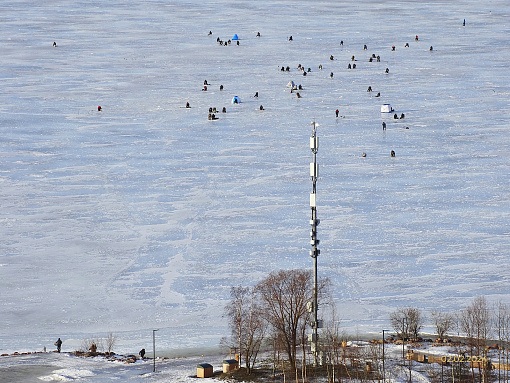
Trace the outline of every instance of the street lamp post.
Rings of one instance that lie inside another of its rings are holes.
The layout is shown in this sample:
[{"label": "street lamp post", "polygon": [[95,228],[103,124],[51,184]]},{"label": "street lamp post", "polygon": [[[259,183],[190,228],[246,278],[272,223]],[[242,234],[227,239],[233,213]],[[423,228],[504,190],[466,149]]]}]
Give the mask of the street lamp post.
[{"label": "street lamp post", "polygon": [[155,332],[159,330],[156,329],[153,329],[153,372],[156,372],[156,359],[155,342]]},{"label": "street lamp post", "polygon": [[404,361],[403,363],[405,364],[405,333],[407,333],[406,329],[405,328],[407,322],[406,318],[402,318],[402,357]]},{"label": "street lamp post", "polygon": [[382,361],[383,379],[383,383],[385,383],[385,332],[390,330],[384,330],[383,328],[382,333]]}]

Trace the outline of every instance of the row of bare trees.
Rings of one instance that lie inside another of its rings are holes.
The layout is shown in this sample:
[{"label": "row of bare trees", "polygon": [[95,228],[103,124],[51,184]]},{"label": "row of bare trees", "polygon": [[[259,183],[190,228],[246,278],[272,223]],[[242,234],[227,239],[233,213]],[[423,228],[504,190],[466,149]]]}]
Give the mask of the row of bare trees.
[{"label": "row of bare trees", "polygon": [[[264,342],[272,345],[275,354],[272,360],[284,362],[276,353],[283,353],[288,370],[297,372],[300,366],[304,378],[306,364],[308,339],[307,335],[312,317],[308,303],[313,301],[313,276],[310,270],[282,270],[270,274],[253,287],[231,287],[231,300],[226,307],[225,313],[231,327],[231,338],[225,342],[239,350],[240,357],[248,373],[252,372]],[[508,362],[510,358],[510,307],[502,303],[491,308],[485,297],[477,297],[467,307],[456,314],[433,311],[430,317],[438,338],[442,340],[456,333],[458,338],[463,338],[463,347],[458,352],[477,357],[486,356],[489,344],[496,341],[499,346],[501,360]],[[322,317],[328,316],[325,327],[321,332],[321,336],[326,364],[347,366],[345,350],[341,344],[346,338],[345,334],[340,334],[334,306],[330,302],[330,284],[328,279],[319,280],[318,291]],[[399,338],[412,340],[417,340],[425,324],[425,317],[419,309],[411,307],[398,309],[390,314],[390,321]],[[486,368],[471,366],[471,381],[487,382]]]},{"label": "row of bare trees", "polygon": [[[466,338],[474,346],[477,352],[486,347],[488,339],[506,341],[510,336],[510,306],[503,303],[491,307],[485,297],[481,296],[475,298],[467,307],[455,314],[436,311],[431,311],[431,319],[436,333],[439,340],[443,340],[454,331],[460,336]],[[398,337],[404,339],[417,340],[426,320],[423,314],[419,309],[411,307],[399,308],[390,314],[390,322]]]},{"label": "row of bare trees", "polygon": [[[510,305],[501,302],[491,305],[483,295],[473,299],[469,305],[455,314],[433,311],[431,317],[437,336],[438,340],[443,341],[455,333],[457,353],[486,360],[492,360],[494,364],[498,363],[497,373],[492,373],[493,381],[497,377],[499,381],[508,381],[510,364]],[[415,308],[399,308],[390,315],[391,323],[398,336],[403,339],[416,340],[424,324],[425,319],[421,311]],[[471,364],[468,369],[469,377],[463,376],[466,381],[475,382],[489,382],[491,378],[490,362],[486,364]],[[488,354],[490,349],[494,350],[492,355]]]},{"label": "row of bare trees", "polygon": [[[290,369],[294,371],[297,367],[299,347],[302,347],[301,355],[306,355],[306,330],[309,326],[311,317],[307,304],[312,301],[313,281],[313,276],[310,271],[300,270],[283,270],[272,273],[253,287],[231,287],[231,299],[226,308],[226,315],[229,321],[231,329],[231,343],[240,349],[241,359],[249,374],[253,368],[264,340],[272,339],[273,344],[284,352]],[[318,292],[321,300],[327,295],[328,280],[319,281]]]}]

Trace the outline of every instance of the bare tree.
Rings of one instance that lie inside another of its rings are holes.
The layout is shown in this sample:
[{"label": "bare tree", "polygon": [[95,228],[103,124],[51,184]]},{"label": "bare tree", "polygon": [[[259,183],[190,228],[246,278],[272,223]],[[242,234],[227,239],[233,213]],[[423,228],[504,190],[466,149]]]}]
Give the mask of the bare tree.
[{"label": "bare tree", "polygon": [[[509,350],[510,342],[510,307],[506,304],[499,302],[497,309],[497,314],[495,320],[495,326],[497,330],[498,336],[498,362],[504,364],[508,365],[510,358],[510,348]],[[509,371],[506,369],[502,370],[500,367],[498,370],[498,381],[508,381],[509,377]]]},{"label": "bare tree", "polygon": [[308,318],[307,303],[312,300],[313,282],[312,272],[308,271],[298,270],[285,270],[272,273],[258,284],[257,283],[256,289],[260,297],[263,308],[263,314],[274,330],[283,344],[292,371],[296,371],[296,359],[298,342],[302,337],[302,331],[303,323]]},{"label": "bare tree", "polygon": [[390,314],[390,321],[394,329],[397,333],[402,339],[417,339],[420,332],[423,326],[424,319],[419,309],[410,307],[408,308],[400,308]]},{"label": "bare tree", "polygon": [[[486,349],[487,343],[491,330],[491,323],[489,310],[487,300],[483,297],[480,296],[475,298],[469,306],[460,313],[460,328],[465,334],[467,338],[470,356],[480,357],[478,356],[486,357]],[[486,378],[485,374],[489,369],[479,367],[480,375],[480,381]],[[472,378],[475,382],[474,364],[472,370]]]},{"label": "bare tree", "polygon": [[445,335],[455,327],[455,316],[451,314],[437,311],[433,311],[431,314],[438,337],[438,339],[442,341],[445,337]]},{"label": "bare tree", "polygon": [[117,337],[111,332],[109,332],[105,340],[106,352],[109,354],[111,354],[116,343],[117,339]]},{"label": "bare tree", "polygon": [[250,374],[254,367],[259,352],[267,330],[267,323],[263,317],[259,306],[252,293],[250,297],[248,312],[247,317],[244,321],[245,327],[244,334],[241,338],[241,345],[244,349],[245,364],[248,374]]},{"label": "bare tree", "polygon": [[325,321],[325,326],[321,334],[322,344],[322,349],[326,355],[328,376],[328,381],[336,382],[336,376],[340,374],[343,353],[342,352],[342,344],[345,343],[345,334],[342,334],[340,330],[340,318],[338,317],[335,304],[332,301],[328,308],[330,312],[327,321]]},{"label": "bare tree", "polygon": [[254,365],[266,332],[267,325],[261,313],[260,306],[252,288],[240,287],[231,287],[231,299],[230,303],[226,308],[226,313],[229,319],[232,333],[233,343],[238,345],[239,349],[239,353],[243,358],[248,374],[250,374]]}]

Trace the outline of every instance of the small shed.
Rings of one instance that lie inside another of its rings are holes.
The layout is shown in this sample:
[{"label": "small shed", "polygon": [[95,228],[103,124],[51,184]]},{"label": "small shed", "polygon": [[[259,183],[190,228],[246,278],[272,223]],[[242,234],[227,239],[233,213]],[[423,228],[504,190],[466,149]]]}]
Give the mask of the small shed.
[{"label": "small shed", "polygon": [[226,359],[228,360],[223,360],[223,373],[227,373],[235,370],[238,369],[239,365],[237,360],[233,359]]},{"label": "small shed", "polygon": [[394,111],[393,106],[392,108],[390,104],[383,104],[382,106],[381,104],[380,112],[383,113],[390,113]]},{"label": "small shed", "polygon": [[210,364],[206,363],[202,363],[197,365],[197,378],[208,378],[213,376],[213,366]]}]

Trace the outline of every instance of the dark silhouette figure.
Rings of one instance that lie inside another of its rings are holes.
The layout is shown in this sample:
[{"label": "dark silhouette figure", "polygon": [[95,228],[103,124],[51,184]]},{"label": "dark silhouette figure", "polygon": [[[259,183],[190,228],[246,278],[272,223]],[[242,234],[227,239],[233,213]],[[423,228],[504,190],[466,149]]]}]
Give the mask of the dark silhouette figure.
[{"label": "dark silhouette figure", "polygon": [[386,129],[386,122],[382,122],[382,128],[384,132]]},{"label": "dark silhouette figure", "polygon": [[296,93],[297,97],[298,98],[302,98],[302,97],[299,92]]},{"label": "dark silhouette figure", "polygon": [[258,95],[258,91],[257,91],[254,96],[256,98],[258,98],[259,94]]},{"label": "dark silhouette figure", "polygon": [[222,85],[220,85],[220,88],[219,88],[221,92],[224,88],[224,86]]},{"label": "dark silhouette figure", "polygon": [[392,46],[392,51],[395,51],[396,49],[395,45]]},{"label": "dark silhouette figure", "polygon": [[351,64],[349,63],[347,68],[350,69],[351,69]]},{"label": "dark silhouette figure", "polygon": [[393,150],[391,150],[390,155],[391,157],[395,157],[395,151]]},{"label": "dark silhouette figure", "polygon": [[386,68],[385,71],[386,74],[390,73],[389,72],[389,68]]},{"label": "dark silhouette figure", "polygon": [[63,342],[62,341],[59,337],[58,339],[54,344],[57,348],[57,352],[60,353],[61,351],[61,347]]},{"label": "dark silhouette figure", "polygon": [[342,39],[340,42],[341,47],[342,46],[343,46],[344,43]]},{"label": "dark silhouette figure", "polygon": [[366,43],[363,48],[365,50],[367,50],[368,49]]},{"label": "dark silhouette figure", "polygon": [[222,113],[226,113],[227,112],[226,107],[223,107],[222,109]]},{"label": "dark silhouette figure", "polygon": [[330,78],[333,78],[334,75],[332,71],[330,74]]},{"label": "dark silhouette figure", "polygon": [[190,108],[190,106],[189,102],[186,102],[186,108]]},{"label": "dark silhouette figure", "polygon": [[337,118],[339,115],[339,111],[337,108],[335,112]]},{"label": "dark silhouette figure", "polygon": [[433,46],[430,46],[429,50],[432,51],[433,51]]},{"label": "dark silhouette figure", "polygon": [[330,55],[330,60],[334,60],[334,56],[332,55]]},{"label": "dark silhouette figure", "polygon": [[463,26],[467,25],[466,24],[466,20],[464,18],[463,22]]},{"label": "dark silhouette figure", "polygon": [[372,88],[370,85],[367,90],[367,92],[372,92]]},{"label": "dark silhouette figure", "polygon": [[394,115],[394,119],[398,119],[398,115],[395,113]]},{"label": "dark silhouette figure", "polygon": [[256,37],[261,37],[260,31],[259,33],[258,31]]},{"label": "dark silhouette figure", "polygon": [[99,105],[97,108],[98,111],[102,111],[102,107]]},{"label": "dark silhouette figure", "polygon": [[264,110],[264,109],[263,105],[260,105],[259,110],[262,110],[260,111]]},{"label": "dark silhouette figure", "polygon": [[380,92],[378,92],[375,97],[380,97]]},{"label": "dark silhouette figure", "polygon": [[288,39],[289,41],[293,41],[293,37],[291,35]]},{"label": "dark silhouette figure", "polygon": [[404,119],[405,118],[405,114],[403,113],[401,113],[400,118],[400,119]]},{"label": "dark silhouette figure", "polygon": [[56,47],[57,45],[57,43],[55,42],[53,42],[53,47]]},{"label": "dark silhouette figure", "polygon": [[146,352],[144,348],[142,348],[139,352],[139,355],[143,360]]}]

